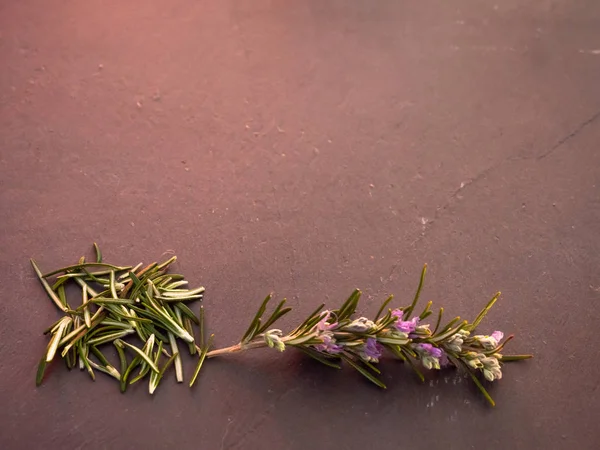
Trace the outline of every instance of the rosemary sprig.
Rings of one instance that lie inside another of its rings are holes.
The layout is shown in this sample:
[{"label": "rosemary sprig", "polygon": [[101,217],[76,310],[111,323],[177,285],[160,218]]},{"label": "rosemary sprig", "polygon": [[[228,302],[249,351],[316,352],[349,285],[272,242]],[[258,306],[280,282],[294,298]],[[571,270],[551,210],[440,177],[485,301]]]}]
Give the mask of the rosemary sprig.
[{"label": "rosemary sprig", "polygon": [[418,287],[413,300],[409,306],[386,310],[394,297],[388,297],[379,309],[373,321],[365,317],[353,318],[361,293],[358,289],[336,310],[323,310],[324,305],[320,306],[292,331],[286,335],[279,329],[267,329],[273,325],[282,309],[282,301],[264,324],[261,323],[272,295],[263,301],[239,344],[223,349],[212,350],[207,353],[207,358],[263,347],[271,347],[283,352],[288,347],[294,347],[316,360],[328,366],[339,369],[343,361],[377,386],[385,388],[384,383],[377,377],[380,373],[376,366],[385,350],[411,367],[422,382],[426,379],[418,365],[428,370],[451,366],[467,370],[492,407],[493,401],[477,377],[479,371],[488,382],[502,378],[501,362],[529,359],[533,355],[522,355],[504,356],[499,353],[512,336],[502,342],[503,333],[497,331],[489,335],[471,335],[499,297],[497,293],[472,323],[457,317],[441,327],[444,309],[440,308],[434,330],[421,322],[431,314],[432,301],[428,302],[421,314],[412,318],[423,288],[427,265],[422,270]]}]

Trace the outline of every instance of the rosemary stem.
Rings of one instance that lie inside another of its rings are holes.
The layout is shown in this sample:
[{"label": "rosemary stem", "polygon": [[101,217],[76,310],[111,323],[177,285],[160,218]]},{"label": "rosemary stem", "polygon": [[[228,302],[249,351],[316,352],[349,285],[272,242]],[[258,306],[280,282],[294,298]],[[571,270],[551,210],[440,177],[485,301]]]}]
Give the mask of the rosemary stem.
[{"label": "rosemary stem", "polygon": [[213,350],[208,352],[206,356],[208,358],[235,353],[242,351],[240,344],[236,344],[236,345],[224,348],[218,349]]},{"label": "rosemary stem", "polygon": [[211,358],[224,355],[232,354],[251,349],[266,347],[268,345],[262,339],[260,340],[252,341],[246,344],[241,344],[241,343],[228,347],[213,350],[208,352],[206,356],[207,358]]}]

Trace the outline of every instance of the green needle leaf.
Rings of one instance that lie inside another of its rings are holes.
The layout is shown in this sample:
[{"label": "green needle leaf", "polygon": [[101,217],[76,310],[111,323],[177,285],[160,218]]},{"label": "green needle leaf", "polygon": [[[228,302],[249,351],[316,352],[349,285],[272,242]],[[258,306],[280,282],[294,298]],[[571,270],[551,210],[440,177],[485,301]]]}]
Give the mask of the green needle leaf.
[{"label": "green needle leaf", "polygon": [[66,304],[63,304],[61,300],[54,292],[48,283],[45,279],[35,261],[32,258],[30,261],[33,268],[38,278],[44,289],[50,298],[56,305],[59,309],[65,312],[69,309]]},{"label": "green needle leaf", "polygon": [[318,318],[320,314],[322,309],[324,308],[325,304],[322,304],[314,310],[307,318],[304,322],[295,329],[289,334],[294,336],[303,331],[307,327],[310,322]]},{"label": "green needle leaf", "polygon": [[199,314],[199,334],[200,338],[199,345],[200,343],[200,348],[204,348],[205,338],[205,316],[204,307],[200,305]]},{"label": "green needle leaf", "polygon": [[464,366],[471,378],[475,384],[479,389],[486,399],[490,404],[493,408],[495,406],[495,402],[481,383],[476,376],[469,368],[465,363]]},{"label": "green needle leaf", "polygon": [[443,307],[441,307],[439,312],[438,317],[434,330],[432,331],[432,335],[435,335],[440,325],[444,310]]},{"label": "green needle leaf", "polygon": [[177,259],[176,255],[175,257],[174,255],[173,257],[157,266],[157,270],[161,270],[167,267],[171,264],[175,262]]},{"label": "green needle leaf", "polygon": [[[173,354],[167,361],[159,373],[152,372],[150,376],[149,393],[152,395],[155,391],[164,375],[164,374],[179,354]],[[157,352],[157,358],[161,355]]]},{"label": "green needle leaf", "polygon": [[385,309],[392,300],[393,300],[394,296],[392,295],[390,295],[383,303],[379,309],[375,317],[374,322],[376,322],[379,318]]},{"label": "green needle leaf", "polygon": [[80,344],[79,342],[77,346],[77,350],[79,354],[80,362],[81,360],[88,373],[94,382],[95,380],[95,375],[91,366],[88,361],[87,352],[84,350],[84,346]]},{"label": "green needle leaf", "polygon": [[57,350],[62,337],[66,330],[68,325],[73,321],[70,317],[64,317],[59,326],[57,330],[54,334],[50,341],[46,355],[46,362],[51,362],[54,357]]},{"label": "green needle leaf", "polygon": [[420,296],[421,291],[423,287],[426,273],[427,269],[427,264],[425,264],[422,270],[418,287],[415,296],[411,305],[404,311],[405,315],[404,320],[408,320],[417,304]]},{"label": "green needle leaf", "polygon": [[522,355],[503,355],[499,360],[503,362],[516,361],[530,359],[534,357],[533,355],[529,354],[526,354]]},{"label": "green needle leaf", "polygon": [[39,363],[36,375],[36,386],[40,386],[42,383],[46,367],[46,356],[44,355],[41,359]]},{"label": "green needle leaf", "polygon": [[111,271],[109,277],[109,284],[112,297],[116,299],[118,297],[115,284],[115,272],[113,271]]},{"label": "green needle leaf", "polygon": [[340,322],[351,317],[354,313],[358,304],[358,302],[362,293],[359,289],[355,289],[353,292],[340,309],[336,311],[337,320]]},{"label": "green needle leaf", "polygon": [[367,370],[361,366],[351,358],[346,355],[342,355],[342,358],[350,365],[370,381],[381,388],[386,389],[386,385],[377,378]]},{"label": "green needle leaf", "polygon": [[501,292],[497,292],[494,296],[483,309],[479,314],[472,324],[468,325],[465,329],[472,332],[476,329],[486,315],[492,307],[496,302],[501,294]]},{"label": "green needle leaf", "polygon": [[91,328],[91,318],[89,308],[87,304],[88,302],[88,296],[87,285],[82,286],[82,303],[84,315],[84,319],[85,323],[88,328]]},{"label": "green needle leaf", "polygon": [[100,305],[130,305],[135,304],[135,301],[130,299],[114,298],[95,297],[91,299],[90,298],[89,302]]},{"label": "green needle leaf", "polygon": [[[193,336],[194,332],[192,322],[189,318],[190,317],[183,317],[183,323],[184,327],[189,334]],[[188,343],[188,344],[190,355],[195,355],[197,352],[197,348],[195,343]]]},{"label": "green needle leaf", "polygon": [[120,382],[120,386],[121,392],[125,392],[128,386],[128,380],[129,376],[134,369],[140,364],[141,358],[138,356],[136,356],[125,370],[123,371]]},{"label": "green needle leaf", "polygon": [[283,308],[283,306],[286,302],[286,299],[283,299],[278,305],[267,321],[260,327],[256,334],[260,334],[264,332],[275,322],[284,315],[293,309],[291,308]]},{"label": "green needle leaf", "polygon": [[128,367],[126,356],[122,346],[119,341],[114,341],[113,343],[116,349],[119,356],[120,364],[120,369],[121,377],[120,382],[121,392],[124,393],[127,387],[126,376],[125,378]]},{"label": "green needle leaf", "polygon": [[118,341],[132,350],[140,356],[150,367],[153,370],[157,373],[160,371],[154,361],[150,358],[141,350],[137,347],[119,339]]},{"label": "green needle leaf", "polygon": [[465,319],[458,327],[449,330],[444,333],[441,333],[431,339],[432,342],[440,342],[453,335],[459,332],[459,331],[467,326],[468,322]]},{"label": "green needle leaf", "polygon": [[429,301],[426,306],[424,310],[419,317],[420,320],[422,320],[429,316],[431,313],[430,309],[433,303],[432,301]]},{"label": "green needle leaf", "polygon": [[189,385],[191,388],[194,384],[199,374],[202,367],[207,354],[212,344],[212,341],[215,335],[211,335],[208,340],[208,341],[207,345],[203,348],[201,353],[199,357],[199,360],[191,380]]},{"label": "green needle leaf", "polygon": [[[402,350],[402,351],[405,356],[405,361],[407,361],[410,366],[417,375],[421,381],[421,382],[425,382],[425,378],[421,371],[420,371],[414,363],[412,358],[410,354],[403,349]],[[414,351],[413,354],[414,356]]]},{"label": "green needle leaf", "polygon": [[191,320],[196,324],[199,325],[200,323],[199,319],[195,315],[191,309],[183,303],[175,303],[174,306],[178,309]]},{"label": "green needle leaf", "polygon": [[339,358],[328,358],[321,353],[308,347],[302,346],[304,345],[294,346],[296,348],[309,356],[319,362],[329,367],[337,369],[341,369],[341,366],[332,361],[339,360]]},{"label": "green needle leaf", "polygon": [[264,300],[258,310],[246,332],[243,336],[241,342],[246,343],[252,339],[255,335],[260,326],[260,319],[264,313],[266,309],[268,303],[272,297],[272,294],[269,294]]},{"label": "green needle leaf", "polygon": [[175,366],[176,380],[179,384],[183,382],[183,368],[181,359],[175,336],[169,331],[168,335],[171,348],[173,355],[177,354],[177,358],[175,358],[174,362]]},{"label": "green needle leaf", "polygon": [[102,263],[102,254],[98,245],[94,241],[93,245],[96,255],[96,262],[98,263]]},{"label": "green needle leaf", "polygon": [[104,263],[100,263],[94,262],[96,263],[80,263],[75,265],[63,267],[44,274],[43,273],[43,278],[47,278],[53,275],[64,272],[65,273],[70,271],[79,270],[90,267],[103,267],[115,270],[116,271],[123,271],[131,269],[131,266],[121,267]]}]

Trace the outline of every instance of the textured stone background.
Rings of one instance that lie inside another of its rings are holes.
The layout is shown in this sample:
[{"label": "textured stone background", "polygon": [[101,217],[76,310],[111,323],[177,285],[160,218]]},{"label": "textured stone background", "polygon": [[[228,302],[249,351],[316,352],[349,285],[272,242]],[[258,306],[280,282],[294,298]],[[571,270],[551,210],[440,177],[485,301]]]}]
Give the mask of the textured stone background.
[{"label": "textured stone background", "polygon": [[[599,403],[596,335],[600,294],[600,3],[592,0],[306,1],[9,0],[0,2],[0,284],[0,440],[3,449],[101,448],[303,449],[308,448],[595,449]],[[372,314],[391,291],[403,305],[412,297],[423,262],[430,268],[424,296],[451,313],[471,317],[499,289],[504,295],[489,317],[489,328],[516,334],[511,350],[536,354],[536,360],[505,367],[505,378],[490,389],[499,406],[491,410],[471,384],[450,372],[434,376],[423,386],[399,363],[384,364],[387,392],[378,391],[349,369],[337,373],[297,355],[259,351],[236,359],[211,362],[193,391],[167,377],[153,398],[142,385],[121,396],[115,382],[100,375],[95,383],[58,365],[40,389],[33,387],[37,362],[47,343],[41,332],[58,314],[35,280],[27,258],[34,256],[44,269],[75,261],[98,240],[108,260],[118,263],[151,262],[170,249],[179,256],[178,270],[208,289],[205,302],[209,323],[221,347],[238,340],[258,302],[271,290],[296,308],[283,325],[291,326],[322,301],[341,302],[356,286],[364,290],[363,310]]]}]

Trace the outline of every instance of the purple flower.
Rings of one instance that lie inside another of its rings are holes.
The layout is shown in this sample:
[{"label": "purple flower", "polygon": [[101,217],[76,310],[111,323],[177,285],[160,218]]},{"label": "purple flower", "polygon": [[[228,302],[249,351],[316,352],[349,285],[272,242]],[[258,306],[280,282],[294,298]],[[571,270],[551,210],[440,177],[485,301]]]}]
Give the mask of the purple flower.
[{"label": "purple flower", "polygon": [[423,343],[418,345],[419,348],[433,357],[438,358],[438,359],[442,357],[442,350],[432,345],[427,343]]},{"label": "purple flower", "polygon": [[500,331],[494,331],[491,335],[492,339],[493,337],[498,344],[503,338],[504,336],[504,333]]},{"label": "purple flower", "polygon": [[381,356],[382,352],[382,345],[374,338],[367,338],[366,343],[363,349],[364,354],[368,357],[377,360]]},{"label": "purple flower", "polygon": [[404,313],[401,309],[396,309],[391,312],[392,316],[397,318],[396,322],[394,323],[394,327],[399,331],[406,333],[410,333],[414,332],[417,326],[419,321],[419,317],[414,317],[413,319],[406,321],[402,320]]},{"label": "purple flower", "polygon": [[398,308],[393,310],[392,309],[391,314],[392,316],[397,318],[398,319],[402,319],[404,312],[400,309]]},{"label": "purple flower", "polygon": [[340,345],[336,344],[335,338],[333,336],[330,332],[324,332],[320,337],[324,343],[320,344],[314,345],[314,348],[318,351],[327,353],[334,354],[340,353],[344,348]]},{"label": "purple flower", "polygon": [[330,311],[324,311],[321,315],[321,319],[317,324],[316,326],[317,330],[322,331],[320,332],[328,331],[338,326],[337,322],[333,323],[328,323],[328,321],[332,315]]},{"label": "purple flower", "polygon": [[446,352],[440,349],[441,355],[439,359],[439,362],[441,367],[446,367],[451,365],[449,358],[447,356]]}]

